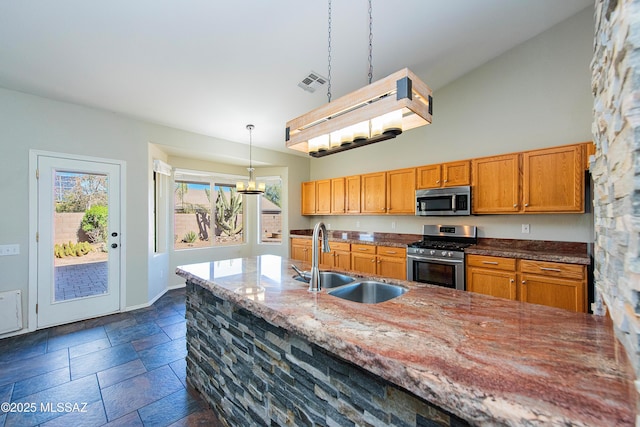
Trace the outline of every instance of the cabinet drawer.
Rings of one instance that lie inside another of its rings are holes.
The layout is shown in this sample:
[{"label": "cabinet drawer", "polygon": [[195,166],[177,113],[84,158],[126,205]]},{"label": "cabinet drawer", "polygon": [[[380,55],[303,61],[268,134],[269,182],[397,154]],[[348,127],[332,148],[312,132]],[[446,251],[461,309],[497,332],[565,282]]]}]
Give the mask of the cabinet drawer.
[{"label": "cabinet drawer", "polygon": [[516,267],[516,260],[512,258],[495,257],[491,256],[477,255],[467,255],[467,265],[470,266],[480,267],[494,269],[504,270],[515,271]]},{"label": "cabinet drawer", "polygon": [[376,250],[378,255],[391,257],[406,258],[406,248],[397,247],[381,246],[377,246]]},{"label": "cabinet drawer", "polygon": [[329,243],[331,251],[344,251],[349,252],[351,247],[350,243],[329,241]]},{"label": "cabinet drawer", "polygon": [[521,260],[520,265],[521,272],[548,276],[582,280],[585,279],[586,269],[583,265],[549,262],[526,260]]},{"label": "cabinet drawer", "polygon": [[293,245],[300,246],[307,246],[311,247],[311,240],[309,239],[296,238],[292,238],[291,240],[291,244]]},{"label": "cabinet drawer", "polygon": [[353,244],[351,246],[351,253],[370,254],[375,254],[377,248],[373,245]]}]

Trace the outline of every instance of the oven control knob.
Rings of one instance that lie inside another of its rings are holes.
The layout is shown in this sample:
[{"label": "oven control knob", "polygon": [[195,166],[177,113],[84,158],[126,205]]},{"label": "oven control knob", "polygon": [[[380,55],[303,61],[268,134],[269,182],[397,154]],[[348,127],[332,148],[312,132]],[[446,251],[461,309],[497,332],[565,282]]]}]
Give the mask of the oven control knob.
[{"label": "oven control knob", "polygon": [[447,256],[447,251],[442,251],[442,256]]},{"label": "oven control knob", "polygon": [[420,249],[419,248],[418,253],[423,254],[424,253],[424,249]]},{"label": "oven control knob", "polygon": [[453,253],[452,255],[452,252],[448,252],[448,257],[452,257]]},{"label": "oven control knob", "polygon": [[435,250],[431,250],[430,253],[430,255],[435,255],[436,250],[435,252]]}]

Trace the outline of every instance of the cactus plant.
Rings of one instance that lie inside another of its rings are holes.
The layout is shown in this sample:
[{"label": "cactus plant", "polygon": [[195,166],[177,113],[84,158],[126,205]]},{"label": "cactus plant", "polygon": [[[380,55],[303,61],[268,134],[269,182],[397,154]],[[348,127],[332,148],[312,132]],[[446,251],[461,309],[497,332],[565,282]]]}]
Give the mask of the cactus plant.
[{"label": "cactus plant", "polygon": [[88,242],[83,242],[73,243],[70,241],[62,244],[54,244],[54,254],[56,258],[64,258],[68,256],[73,256],[78,257],[83,256],[94,250]]},{"label": "cactus plant", "polygon": [[182,241],[185,243],[194,243],[197,239],[198,238],[197,234],[193,231],[189,231],[189,232],[185,234]]},{"label": "cactus plant", "polygon": [[219,234],[223,233],[228,236],[233,236],[241,232],[243,228],[243,223],[238,224],[238,215],[242,209],[242,196],[236,192],[235,188],[231,188],[228,201],[224,191],[218,191],[215,206],[215,222],[218,232],[215,234]]}]

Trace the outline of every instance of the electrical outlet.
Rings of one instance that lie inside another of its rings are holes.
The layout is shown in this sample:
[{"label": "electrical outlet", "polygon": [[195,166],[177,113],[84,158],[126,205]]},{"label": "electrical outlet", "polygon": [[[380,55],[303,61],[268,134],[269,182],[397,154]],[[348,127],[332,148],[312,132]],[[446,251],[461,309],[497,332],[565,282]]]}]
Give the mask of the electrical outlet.
[{"label": "electrical outlet", "polygon": [[391,223],[391,229],[395,229],[396,227],[396,223],[397,222],[393,221]]},{"label": "electrical outlet", "polygon": [[522,224],[522,231],[520,231],[524,234],[529,234],[530,232],[530,225],[528,224]]},{"label": "electrical outlet", "polygon": [[331,224],[329,223],[327,223],[326,227],[329,231],[331,228]]}]

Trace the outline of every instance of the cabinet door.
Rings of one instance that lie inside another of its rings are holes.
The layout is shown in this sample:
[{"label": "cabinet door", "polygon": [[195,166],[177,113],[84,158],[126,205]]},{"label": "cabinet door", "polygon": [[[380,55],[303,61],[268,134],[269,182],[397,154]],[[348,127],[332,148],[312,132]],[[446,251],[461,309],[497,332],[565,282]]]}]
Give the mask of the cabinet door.
[{"label": "cabinet door", "polygon": [[405,169],[390,171],[386,173],[387,208],[386,212],[389,214],[415,214],[415,193],[416,171],[414,167]]},{"label": "cabinet door", "polygon": [[329,214],[331,211],[331,180],[320,180],[316,182],[316,205],[315,214]]},{"label": "cabinet door", "polygon": [[361,175],[361,213],[382,214],[386,212],[386,172],[380,172],[365,175]]},{"label": "cabinet door", "polygon": [[407,271],[406,266],[406,258],[395,257],[391,257],[377,256],[377,274],[386,277],[403,280],[406,280],[406,275]]},{"label": "cabinet door", "polygon": [[342,251],[334,251],[334,267],[346,270],[351,270],[351,253]]},{"label": "cabinet door", "polygon": [[351,270],[363,273],[376,274],[376,255],[355,253],[351,252]]},{"label": "cabinet door", "polygon": [[521,274],[520,297],[521,301],[555,307],[578,312],[587,312],[587,302],[584,281],[567,279],[523,273]]},{"label": "cabinet door", "polygon": [[512,213],[520,211],[519,170],[519,154],[511,154],[513,155],[497,156],[472,160],[472,173],[473,177],[472,206],[473,213]]},{"label": "cabinet door", "polygon": [[291,259],[307,262],[311,262],[311,241],[307,239],[297,239],[293,238],[295,239],[291,239]]},{"label": "cabinet door", "polygon": [[516,278],[515,272],[500,270],[495,270],[472,267],[468,267],[466,281],[467,291],[479,293],[507,299],[515,300],[517,296]]},{"label": "cabinet door", "polygon": [[441,164],[436,164],[434,165],[430,165],[424,166],[417,168],[417,189],[439,188],[442,182],[441,175]]},{"label": "cabinet door", "polygon": [[315,189],[316,189],[315,181],[311,181],[309,182],[303,182],[301,188],[301,209],[302,215],[311,215],[315,214],[316,193]]},{"label": "cabinet door", "polygon": [[523,153],[523,192],[524,212],[531,213],[560,212],[584,212],[584,158],[582,145],[574,145],[533,151]]},{"label": "cabinet door", "polygon": [[461,186],[466,186],[471,184],[471,176],[470,172],[471,168],[471,162],[467,160],[468,161],[463,161],[447,163],[442,165],[442,183],[444,187]]},{"label": "cabinet door", "polygon": [[355,176],[350,176],[345,178],[345,209],[346,213],[360,213],[361,187],[361,178],[359,174]]},{"label": "cabinet door", "polygon": [[337,178],[335,179],[331,179],[331,204],[330,209],[331,213],[336,214],[341,214],[345,213],[345,178]]}]

